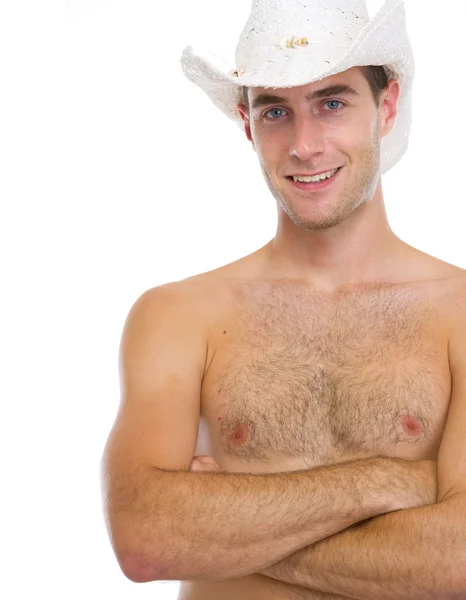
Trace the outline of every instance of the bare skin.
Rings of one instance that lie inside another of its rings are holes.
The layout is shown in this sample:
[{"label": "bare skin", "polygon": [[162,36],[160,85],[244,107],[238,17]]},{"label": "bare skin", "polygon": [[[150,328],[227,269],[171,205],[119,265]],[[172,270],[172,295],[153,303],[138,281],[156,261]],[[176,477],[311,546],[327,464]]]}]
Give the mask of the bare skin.
[{"label": "bare skin", "polygon": [[[427,270],[418,282],[348,288],[338,294],[311,292],[306,285],[287,281],[235,285],[217,273],[219,284],[209,294],[217,300],[209,309],[218,326],[211,332],[207,371],[203,379],[200,429],[191,471],[268,473],[292,471],[377,455],[401,458],[412,461],[436,461],[448,412],[451,392],[447,350],[448,337],[454,322],[454,301],[458,289],[466,284],[461,270],[418,253],[417,273]],[[256,573],[246,577],[219,582],[181,581],[179,600],[204,600],[244,598],[325,600],[346,598],[285,584]],[[233,287],[233,297],[241,297],[235,311],[224,298]],[[216,319],[220,306],[228,306],[229,319]],[[304,322],[310,336],[297,345],[295,341],[302,334]],[[249,290],[239,296],[237,288]],[[290,389],[288,381],[297,382]]]},{"label": "bare skin", "polygon": [[[241,296],[244,308],[222,326],[215,344],[216,352],[203,385],[206,407],[196,452],[214,456],[225,469],[237,469],[241,463],[264,468],[270,453],[281,454],[281,463],[273,463],[274,470],[295,469],[379,453],[411,459],[436,459],[449,405],[450,387],[445,342],[448,336],[450,306],[463,271],[419,252],[398,239],[388,226],[379,170],[380,140],[393,129],[399,90],[398,82],[392,80],[376,108],[360,69],[352,69],[314,84],[283,90],[249,89],[249,106],[259,95],[272,92],[287,99],[286,103],[272,103],[253,109],[241,104],[237,107],[245,123],[246,135],[256,151],[266,182],[277,204],[278,222],[276,238],[254,255],[211,273],[211,277],[256,279]],[[339,600],[335,595],[288,587],[254,574],[248,578],[224,583],[181,583],[179,600],[208,600],[216,598],[295,598]],[[300,401],[306,397],[305,387],[293,389],[295,413],[278,409],[276,398],[290,390],[286,382],[297,380],[305,365],[313,371],[306,388],[322,389],[324,372],[338,372],[328,393],[337,394],[328,426],[318,412],[297,427]],[[285,176],[326,171],[343,165],[338,179],[326,190],[312,193],[294,189]],[[269,352],[262,358],[263,370],[249,368],[242,378],[234,368],[263,348],[289,346],[290,364]],[[353,86],[362,98],[332,96],[308,103],[306,93],[341,83]],[[402,360],[406,360],[408,378],[393,387],[393,376]],[[320,340],[313,351],[292,342],[309,331],[309,341]],[[268,376],[280,379],[273,390],[268,390],[266,365],[281,364],[283,375],[270,366]],[[277,407],[266,421],[261,407],[266,401]],[[221,468],[217,462],[193,462],[192,468]],[[431,371],[431,379],[421,386],[415,372]],[[371,344],[364,355],[365,339],[380,339],[378,353]],[[296,435],[281,433],[279,424],[288,422]],[[337,102],[346,103],[338,116],[325,112],[338,107]],[[361,420],[371,423],[371,431],[361,427]],[[242,401],[242,393],[249,388],[248,402]],[[422,338],[415,345],[416,332],[423,330]],[[250,339],[256,340],[247,350],[242,350]],[[228,341],[237,351],[227,350]],[[218,402],[223,396],[229,403]]]},{"label": "bare skin", "polygon": [[[185,323],[197,322],[208,343],[200,388],[200,409],[197,446],[185,468],[194,471],[261,474],[291,472],[382,455],[414,461],[436,461],[451,398],[451,376],[448,360],[448,342],[456,317],[454,305],[466,281],[465,271],[414,249],[394,235],[387,222],[379,168],[380,142],[393,129],[399,90],[397,82],[392,80],[376,108],[368,83],[357,68],[306,86],[275,91],[288,100],[251,109],[240,103],[238,109],[270,190],[277,203],[278,223],[276,236],[260,250],[229,265],[171,285],[186,297],[186,305],[191,307]],[[254,572],[247,576],[221,581],[181,581],[179,600],[346,600],[342,597],[293,586]],[[333,184],[321,191],[303,191],[294,187],[286,175],[323,172],[342,166]],[[337,95],[309,102],[305,95],[335,84],[349,84],[360,93],[357,99]],[[249,105],[267,90],[256,88],[249,90]],[[432,493],[436,484],[432,476],[424,486]],[[333,116],[330,102],[344,104]],[[167,438],[166,466],[170,457]]]}]

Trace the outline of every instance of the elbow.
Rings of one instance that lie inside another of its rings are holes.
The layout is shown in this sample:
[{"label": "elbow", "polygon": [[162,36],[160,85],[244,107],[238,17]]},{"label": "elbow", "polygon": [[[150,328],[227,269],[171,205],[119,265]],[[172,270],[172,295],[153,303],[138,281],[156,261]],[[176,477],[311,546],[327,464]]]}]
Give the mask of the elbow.
[{"label": "elbow", "polygon": [[114,552],[121,570],[125,576],[131,581],[135,583],[145,583],[162,580],[168,580],[172,579],[172,574],[159,559],[155,551],[147,552],[142,551],[136,544],[133,545],[125,544],[120,541],[112,540]]},{"label": "elbow", "polygon": [[158,568],[156,564],[143,559],[140,555],[132,553],[127,553],[117,557],[120,568],[125,576],[131,581],[135,583],[146,583],[154,581],[165,580],[169,579],[168,572],[164,578],[162,575],[163,569]]},{"label": "elbow", "polygon": [[208,576],[204,574],[200,575],[197,568],[183,568],[174,564],[165,564],[160,561],[148,560],[143,557],[139,554],[126,554],[125,556],[118,559],[120,567],[125,576],[131,581],[137,583],[146,583],[156,581],[181,581],[185,580],[194,581],[208,581],[210,582],[215,580],[212,576]]},{"label": "elbow", "polygon": [[132,528],[113,527],[109,527],[111,543],[120,568],[124,575],[131,581],[135,583],[146,583],[154,581],[220,581],[228,578],[219,573],[219,563],[215,561],[215,569],[211,563],[205,564],[192,555],[184,556],[173,542],[169,544],[165,542],[165,535],[151,536],[150,544],[143,544]]},{"label": "elbow", "polygon": [[126,578],[135,583],[147,583],[153,581],[171,579],[167,569],[163,567],[161,562],[158,558],[155,547],[149,552],[142,551],[139,544],[134,540],[117,533],[114,528],[109,528],[110,541],[119,566]]},{"label": "elbow", "polygon": [[111,531],[110,536],[114,552],[121,570],[128,579],[135,583],[147,583],[155,581],[168,581],[195,580],[198,568],[194,566],[196,561],[191,561],[191,568],[185,568],[174,544],[164,544],[164,535],[150,536],[150,542],[142,543],[140,537],[134,534],[134,529],[130,531],[126,530],[125,535],[121,529]]},{"label": "elbow", "polygon": [[136,583],[146,583],[156,581],[198,581],[207,582],[224,581],[227,577],[219,574],[216,568],[214,573],[212,568],[202,567],[196,560],[190,560],[186,563],[174,558],[171,560],[159,560],[148,558],[141,553],[128,553],[119,556],[118,560],[121,570],[128,579]]}]

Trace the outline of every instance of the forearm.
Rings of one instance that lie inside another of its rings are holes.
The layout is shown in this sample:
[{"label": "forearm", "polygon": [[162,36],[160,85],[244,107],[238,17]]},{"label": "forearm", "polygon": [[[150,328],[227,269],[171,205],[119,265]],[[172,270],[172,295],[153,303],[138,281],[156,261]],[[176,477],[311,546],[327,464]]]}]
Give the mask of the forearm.
[{"label": "forearm", "polygon": [[396,470],[389,458],[375,457],[296,472],[271,474],[170,472],[157,470],[148,473],[132,492],[132,503],[123,503],[119,518],[120,532],[124,529],[128,533],[119,535],[126,549],[120,550],[137,561],[139,572],[148,574],[146,580],[199,580],[212,581],[238,577],[260,571],[294,552],[329,536],[369,517],[393,510],[393,499],[396,495]]},{"label": "forearm", "polygon": [[[419,508],[399,511],[373,518],[297,552],[262,572],[271,577],[322,592],[341,594],[361,600],[459,600],[466,597],[466,508],[463,502],[463,512],[454,497],[449,501]],[[464,514],[464,518],[458,518],[458,514]]]}]

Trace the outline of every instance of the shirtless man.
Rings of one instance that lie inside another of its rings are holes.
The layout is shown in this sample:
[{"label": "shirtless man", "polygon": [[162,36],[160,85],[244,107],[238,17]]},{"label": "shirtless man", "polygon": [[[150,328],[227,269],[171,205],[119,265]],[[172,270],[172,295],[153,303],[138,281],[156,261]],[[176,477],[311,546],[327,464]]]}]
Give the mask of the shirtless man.
[{"label": "shirtless man", "polygon": [[[398,7],[390,19],[372,20],[360,49],[341,71],[320,78],[318,69],[303,85],[245,86],[244,99],[235,105],[279,211],[276,237],[254,253],[219,269],[148,290],[136,301],[127,318],[120,346],[122,403],[104,452],[102,473],[107,524],[116,556],[126,577],[137,582],[180,580],[179,600],[280,600],[307,599],[422,600],[466,598],[466,272],[407,245],[392,232],[385,212],[381,176],[404,152],[410,60],[400,26]],[[390,67],[400,76],[387,79],[374,96],[374,87],[381,70],[362,69],[367,51],[378,44],[393,44],[400,54]],[[296,184],[291,176],[335,171],[339,171],[324,183]],[[290,19],[300,11],[319,10],[320,3],[287,1]],[[284,42],[276,52],[307,52],[305,44],[288,47]],[[259,0],[250,20],[268,19]],[[351,16],[368,19],[358,2],[353,2]],[[340,18],[326,6],[319,22]],[[315,17],[300,32],[312,40]],[[292,62],[286,74],[293,80]],[[215,73],[219,103],[219,74]]]}]

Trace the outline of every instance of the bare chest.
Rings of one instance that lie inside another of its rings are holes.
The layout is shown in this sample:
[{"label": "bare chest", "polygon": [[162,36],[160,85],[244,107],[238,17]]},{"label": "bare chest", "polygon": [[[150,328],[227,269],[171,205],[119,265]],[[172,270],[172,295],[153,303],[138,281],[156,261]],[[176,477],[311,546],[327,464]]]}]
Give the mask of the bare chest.
[{"label": "bare chest", "polygon": [[412,459],[436,459],[446,419],[451,392],[451,384],[447,350],[448,340],[441,305],[423,288],[408,289],[380,286],[361,292],[349,292],[336,295],[314,293],[303,288],[281,285],[247,285],[238,296],[234,308],[219,325],[214,355],[203,382],[201,427],[197,453],[210,453],[227,470],[271,471],[303,469],[348,459],[380,454]]}]

